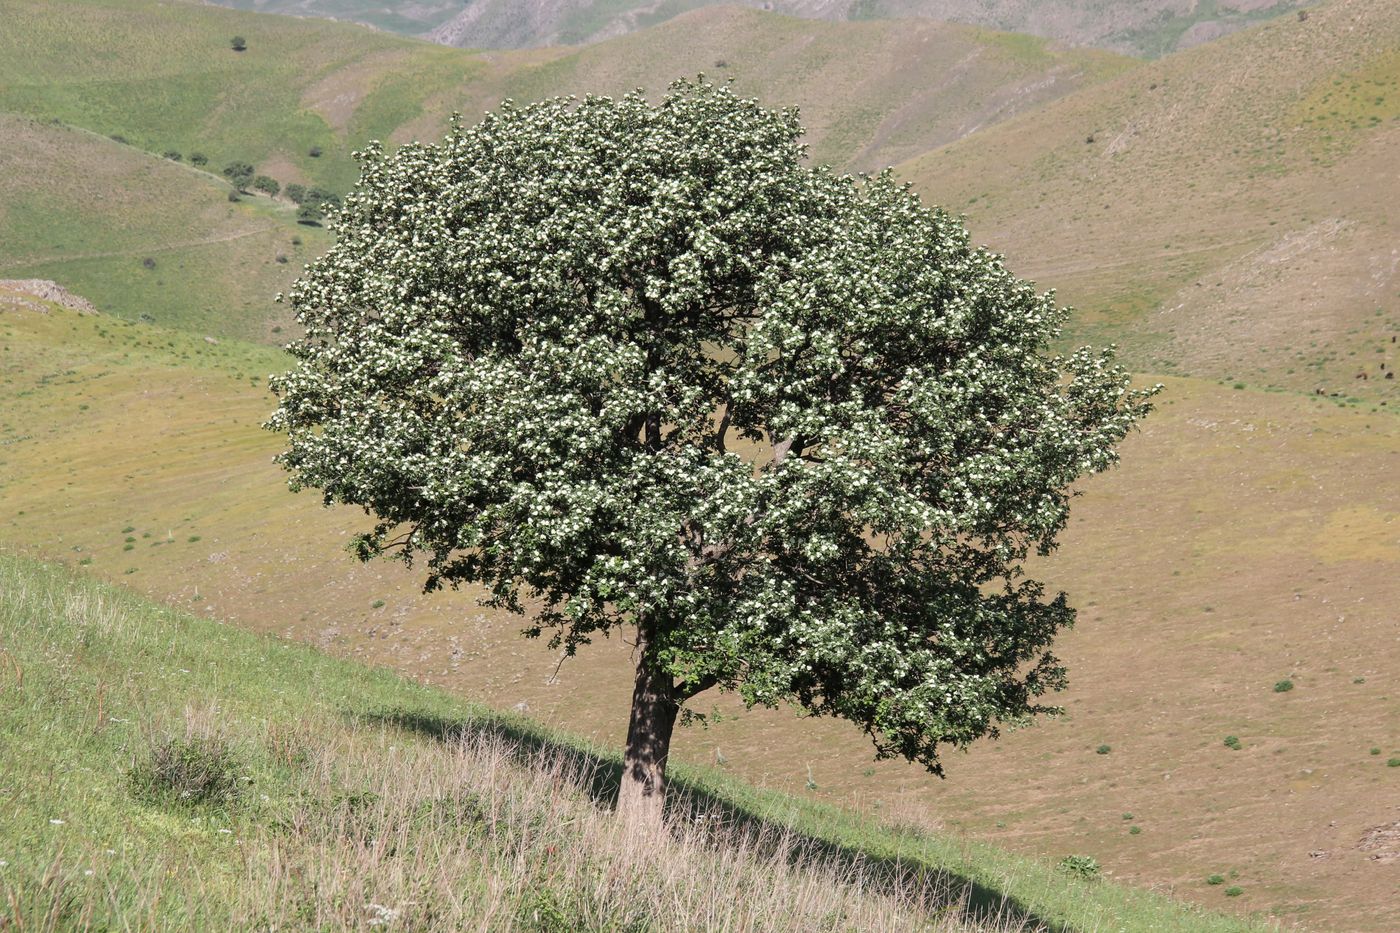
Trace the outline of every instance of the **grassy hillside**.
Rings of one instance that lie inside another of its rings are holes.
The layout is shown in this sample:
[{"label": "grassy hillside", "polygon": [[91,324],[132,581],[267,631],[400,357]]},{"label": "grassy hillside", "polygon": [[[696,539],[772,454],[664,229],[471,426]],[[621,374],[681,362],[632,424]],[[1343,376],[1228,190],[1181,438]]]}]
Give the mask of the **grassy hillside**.
[{"label": "grassy hillside", "polygon": [[[329,240],[321,229],[296,225],[294,205],[261,197],[230,205],[218,171],[231,161],[244,160],[278,181],[346,191],[358,175],[349,153],[370,139],[439,139],[453,110],[476,115],[508,96],[529,99],[566,93],[623,92],[639,85],[659,90],[678,76],[705,71],[731,74],[770,104],[804,107],[815,158],[870,169],[903,159],[1122,70],[1127,61],[1104,53],[1063,52],[1032,41],[958,27],[818,24],[749,11],[715,11],[595,48],[483,56],[321,20],[298,20],[153,0],[0,0],[0,231],[0,278],[50,278],[84,294],[112,313],[220,336],[234,335],[276,342],[273,298]],[[243,53],[229,47],[234,34],[248,41]],[[207,159],[203,172],[189,165],[195,153]]]},{"label": "grassy hillside", "polygon": [[901,171],[927,196],[968,213],[975,235],[1003,250],[1020,272],[1056,288],[1081,311],[1081,335],[1122,340],[1138,366],[1359,399],[1367,406],[1400,404],[1400,381],[1385,378],[1400,364],[1400,262],[1393,249],[1400,221],[1400,19],[1391,0],[1334,0],[1304,20],[1285,19],[1140,68],[905,164]]},{"label": "grassy hillside", "polygon": [[1232,930],[1243,926],[1100,880],[1076,878],[984,846],[885,826],[817,804],[751,789],[712,771],[680,768],[671,810],[672,834],[654,849],[628,838],[606,810],[620,764],[613,756],[399,678],[167,609],[66,572],[0,554],[0,739],[25,753],[0,760],[7,801],[0,818],[0,923],[17,928],[294,929],[540,930],[723,929],[984,931],[1010,929]]},{"label": "grassy hillside", "polygon": [[[1303,0],[1018,0],[721,0],[722,5],[743,5],[798,16],[836,21],[917,18],[963,23],[1042,36],[1075,45],[1097,46],[1135,55],[1152,57],[1210,40],[1254,22],[1304,6]],[[407,34],[430,33],[438,41],[462,47],[506,48],[594,42],[661,23],[691,9],[716,5],[716,0],[549,0],[477,0],[463,7],[438,1],[371,5],[363,0],[218,0],[225,6],[354,20]]]},{"label": "grassy hillside", "polygon": [[0,279],[51,278],[92,300],[101,310],[127,318],[152,321],[210,335],[268,339],[280,319],[272,296],[289,285],[303,262],[322,251],[330,240],[324,229],[296,224],[293,207],[260,197],[228,202],[229,185],[208,174],[90,133],[0,113]]},{"label": "grassy hillside", "polygon": [[[802,106],[818,157],[841,166],[882,167],[1120,71],[1128,62],[1105,53],[1058,50],[1040,41],[936,24],[829,24],[734,9],[708,11],[633,37],[583,50],[558,49],[485,56],[399,38],[348,25],[145,0],[2,0],[6,29],[0,36],[0,110],[59,120],[106,135],[115,134],[152,153],[202,151],[217,169],[233,159],[248,161],[282,182],[313,183],[344,191],[357,175],[348,153],[369,139],[438,138],[452,110],[475,115],[508,96],[523,100],[569,93],[622,93],[640,85],[659,92],[674,79],[702,71],[733,76],[772,106]],[[234,34],[246,37],[247,50],[235,53],[228,44]]]},{"label": "grassy hillside", "polygon": [[645,31],[592,46],[514,74],[508,84],[513,96],[529,99],[556,93],[619,92],[638,86],[659,88],[673,76],[699,73],[734,78],[741,92],[757,95],[769,106],[799,106],[813,159],[849,169],[874,171],[1116,74],[1133,65],[1132,61],[1101,52],[1064,50],[1034,38],[927,22],[823,23],[733,8],[698,10]]},{"label": "grassy hillside", "polygon": [[[1067,715],[949,760],[945,784],[898,763],[872,763],[868,741],[846,725],[776,713],[743,714],[723,696],[713,702],[729,719],[677,737],[677,760],[715,763],[739,777],[818,800],[898,811],[1044,857],[1092,854],[1117,878],[1160,885],[1214,908],[1308,920],[1309,925],[1346,930],[1385,929],[1388,868],[1357,848],[1365,832],[1394,819],[1387,802],[1400,774],[1385,762],[1400,753],[1400,710],[1387,673],[1400,665],[1392,609],[1400,603],[1400,491],[1394,483],[1400,420],[1308,398],[1171,378],[1162,408],[1126,446],[1122,469],[1087,484],[1064,547],[1045,571],[1085,612],[1061,647],[1072,675]],[[0,316],[0,542],[77,565],[208,617],[321,645],[340,655],[387,665],[502,709],[513,707],[611,748],[621,743],[631,682],[626,645],[605,641],[565,666],[540,644],[520,639],[521,619],[480,611],[471,591],[424,596],[418,576],[390,563],[353,563],[340,546],[365,520],[352,510],[322,510],[314,495],[290,496],[270,459],[279,439],[256,428],[273,406],[256,375],[287,365],[276,351],[55,310],[47,315],[14,311]],[[1244,893],[1232,899],[1205,879],[1217,873]]]}]

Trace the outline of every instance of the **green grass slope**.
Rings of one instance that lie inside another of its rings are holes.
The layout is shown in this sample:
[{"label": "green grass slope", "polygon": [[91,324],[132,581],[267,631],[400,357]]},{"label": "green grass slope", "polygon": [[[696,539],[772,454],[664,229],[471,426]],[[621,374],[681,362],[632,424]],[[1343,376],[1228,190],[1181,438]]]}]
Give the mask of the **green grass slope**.
[{"label": "green grass slope", "polygon": [[322,229],[297,224],[292,206],[252,197],[230,204],[227,184],[205,173],[87,132],[0,113],[0,279],[54,279],[94,302],[99,309],[125,318],[152,321],[210,335],[270,339],[279,318],[272,297],[291,282],[303,262],[323,249],[330,240]]},{"label": "green grass slope", "polygon": [[[621,93],[641,85],[658,92],[676,78],[697,73],[731,74],[774,106],[801,106],[808,115],[814,147],[823,160],[866,168],[897,161],[1122,70],[1126,60],[1104,53],[1059,50],[1040,41],[935,24],[830,24],[733,9],[704,11],[654,30],[584,50],[561,49],[489,55],[444,48],[343,24],[237,12],[210,6],[142,0],[2,0],[6,29],[0,33],[0,109],[119,135],[148,152],[203,152],[216,169],[235,159],[248,161],[282,182],[316,183],[343,191],[357,177],[349,152],[369,139],[438,138],[454,109],[472,116],[510,96],[521,100],[568,93]],[[235,53],[228,44],[234,34],[246,37],[247,50]]]},{"label": "green grass slope", "polygon": [[1080,335],[1121,339],[1139,367],[1360,399],[1367,406],[1400,404],[1400,381],[1385,378],[1400,364],[1400,263],[1393,249],[1400,218],[1400,19],[1391,0],[1336,0],[1315,9],[1306,21],[1287,18],[1148,65],[911,161],[900,169],[928,198],[967,212],[975,235],[1004,251],[1018,271],[1052,287],[1082,310]]},{"label": "green grass slope", "polygon": [[1050,866],[951,838],[895,830],[832,808],[749,788],[714,772],[679,767],[669,836],[643,845],[616,826],[605,808],[620,763],[611,755],[397,677],[167,609],[59,569],[0,556],[0,739],[25,753],[0,759],[6,801],[0,820],[0,924],[18,929],[117,928],[201,930],[365,928],[530,930],[752,928],[812,931],[851,929],[964,931],[1017,929],[1230,930],[1244,926],[1119,885],[1058,875]]},{"label": "green grass slope", "polygon": [[[815,158],[850,167],[875,168],[912,155],[1122,70],[1127,61],[1104,53],[1063,52],[1034,40],[958,27],[815,23],[743,10],[709,11],[598,47],[485,56],[408,40],[351,25],[238,12],[208,6],[147,0],[0,0],[0,266],[0,278],[50,278],[84,295],[111,313],[215,335],[278,341],[273,328],[285,324],[271,300],[329,240],[323,230],[296,225],[293,205],[261,197],[230,205],[218,171],[238,159],[279,181],[346,191],[358,175],[350,152],[370,139],[438,139],[452,111],[477,114],[508,96],[524,99],[590,91],[621,93],[639,85],[659,90],[676,77],[706,71],[737,75],[741,86],[775,105],[804,107]],[[209,159],[204,172],[189,166],[195,152]],[[228,46],[235,33],[248,41],[243,53]],[[159,157],[178,152],[181,163]]]}]

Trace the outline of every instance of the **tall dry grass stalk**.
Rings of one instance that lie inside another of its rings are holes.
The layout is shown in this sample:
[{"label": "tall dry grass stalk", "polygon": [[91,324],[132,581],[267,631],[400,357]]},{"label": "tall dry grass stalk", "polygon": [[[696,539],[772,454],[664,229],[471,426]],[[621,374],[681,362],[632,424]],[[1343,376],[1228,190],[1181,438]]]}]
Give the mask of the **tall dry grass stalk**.
[{"label": "tall dry grass stalk", "polygon": [[[241,841],[245,873],[238,886],[237,921],[251,928],[494,930],[914,930],[1021,929],[1005,918],[973,925],[966,919],[964,894],[936,876],[822,845],[773,826],[734,823],[695,800],[679,800],[660,838],[626,827],[598,798],[607,778],[592,763],[562,752],[531,752],[500,735],[470,734],[445,743],[408,739],[395,730],[343,729],[332,744],[319,746],[305,761],[303,799],[254,838]],[[285,736],[277,736],[279,754],[287,756]]]}]

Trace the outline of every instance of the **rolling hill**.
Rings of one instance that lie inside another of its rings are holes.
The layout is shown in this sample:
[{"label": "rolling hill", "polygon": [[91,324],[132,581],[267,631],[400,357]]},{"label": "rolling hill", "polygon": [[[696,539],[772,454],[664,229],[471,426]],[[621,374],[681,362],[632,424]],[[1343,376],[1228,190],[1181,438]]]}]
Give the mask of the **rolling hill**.
[{"label": "rolling hill", "polygon": [[[1047,858],[1090,853],[1117,879],[1164,886],[1203,904],[1351,931],[1386,929],[1395,865],[1360,847],[1366,834],[1395,820],[1389,800],[1400,772],[1385,763],[1400,754],[1400,708],[1391,675],[1400,665],[1393,610],[1400,602],[1400,486],[1400,420],[1287,394],[1233,389],[1207,381],[1170,378],[1162,408],[1125,447],[1122,467],[1085,485],[1064,545],[1043,571],[1083,609],[1079,625],[1059,645],[1072,676],[1066,715],[949,758],[946,783],[897,762],[873,763],[868,740],[847,725],[772,712],[744,713],[727,697],[713,699],[722,721],[677,736],[676,760],[714,764],[749,782],[983,838]],[[608,747],[621,743],[632,679],[628,648],[616,640],[601,642],[570,662],[519,636],[522,619],[479,609],[472,591],[423,595],[420,577],[393,563],[354,563],[342,547],[366,520],[352,509],[324,511],[314,495],[289,496],[272,458],[280,440],[256,427],[273,407],[259,375],[288,365],[278,350],[228,340],[216,345],[175,331],[55,310],[48,314],[0,311],[0,542],[29,554],[59,559],[199,615],[319,645],[338,655],[398,670],[501,709],[512,708]],[[1219,874],[1245,893],[1230,901],[1204,879]]]},{"label": "rolling hill", "polygon": [[0,924],[19,929],[159,929],[220,932],[233,929],[492,931],[635,930],[747,929],[920,931],[924,933],[1009,933],[1014,930],[1091,929],[1233,933],[1261,928],[1124,885],[1063,874],[1044,862],[752,787],[710,768],[676,767],[671,832],[663,845],[643,845],[607,811],[621,769],[617,756],[510,714],[502,715],[404,678],[178,612],[63,570],[0,554],[0,740],[25,752],[0,758],[6,802],[0,818]]},{"label": "rolling hill", "polygon": [[54,279],[94,302],[100,310],[123,317],[153,321],[207,335],[277,340],[272,328],[288,322],[273,303],[274,294],[290,285],[302,263],[325,248],[330,239],[323,229],[297,224],[292,206],[253,196],[231,204],[227,182],[206,173],[85,131],[0,113],[0,279]]},{"label": "rolling hill", "polygon": [[[590,48],[469,54],[338,24],[133,0],[54,5],[0,0],[0,112],[0,156],[16,169],[0,177],[0,278],[57,277],[129,321],[0,302],[0,543],[74,565],[204,616],[320,645],[616,745],[630,685],[625,645],[606,642],[571,664],[518,637],[520,619],[481,612],[471,592],[426,596],[398,565],[351,563],[339,546],[364,517],[289,495],[270,459],[279,441],[256,427],[271,409],[264,376],[288,365],[279,351],[206,333],[276,340],[264,308],[244,307],[296,267],[274,261],[300,230],[308,254],[319,248],[285,205],[262,198],[230,205],[218,179],[152,155],[168,148],[252,161],[284,181],[348,185],[358,139],[436,137],[446,111],[486,107],[501,97],[659,85],[673,73],[719,69],[774,104],[803,103],[816,156],[856,167],[891,161],[930,198],[967,213],[975,235],[1006,251],[1015,268],[1078,305],[1074,338],[1118,339],[1139,369],[1169,383],[1161,409],[1126,447],[1122,469],[1085,484],[1064,546],[1043,570],[1084,611],[1061,651],[1072,673],[1067,715],[949,760],[946,784],[894,763],[871,764],[868,742],[844,725],[766,713],[737,715],[678,737],[676,755],[761,784],[964,833],[1038,855],[1094,854],[1115,877],[1165,887],[1206,905],[1334,930],[1388,930],[1400,853],[1386,848],[1400,756],[1395,606],[1400,604],[1400,421],[1396,421],[1394,240],[1400,29],[1387,0],[1344,0],[1145,65],[969,27],[812,22],[741,10],[706,9]],[[127,146],[49,120],[127,137]],[[248,37],[247,53],[228,49],[231,34]],[[167,68],[148,85],[141,68]]]},{"label": "rolling hill", "polygon": [[[1132,62],[1107,53],[1060,50],[1034,39],[956,26],[816,23],[747,10],[708,10],[596,47],[482,55],[412,41],[350,25],[142,0],[96,0],[86,3],[3,0],[0,44],[0,277],[55,279],[120,316],[183,327],[203,334],[279,341],[275,329],[287,324],[271,300],[329,240],[321,228],[298,225],[292,204],[259,197],[230,205],[219,168],[243,160],[280,182],[346,191],[358,174],[350,153],[370,139],[440,138],[451,112],[479,113],[504,98],[529,99],[568,93],[624,92],[638,85],[660,89],[679,75],[718,70],[772,103],[804,107],[814,157],[849,168],[872,169],[896,162],[1119,72]],[[247,50],[235,53],[228,41],[235,33],[246,38]],[[207,161],[202,171],[188,162],[197,153]]]},{"label": "rolling hill", "polygon": [[1335,0],[1304,20],[1284,19],[1142,67],[902,165],[899,172],[928,197],[967,213],[974,235],[1003,251],[1020,273],[1055,288],[1080,311],[1078,336],[1122,341],[1130,361],[1142,369],[1183,373],[1357,400],[1368,407],[1400,404],[1400,382],[1388,377],[1400,363],[1400,261],[1394,235],[1400,220],[1400,21],[1390,0]]},{"label": "rolling hill", "polygon": [[[89,3],[4,0],[7,28],[0,36],[0,111],[64,121],[156,153],[201,151],[218,167],[239,158],[283,182],[318,184],[343,192],[357,176],[350,152],[372,137],[395,142],[440,138],[450,113],[478,114],[507,97],[524,100],[564,94],[623,93],[639,86],[659,92],[674,79],[702,72],[733,77],[745,92],[761,93],[770,105],[802,108],[814,157],[844,168],[882,168],[1120,72],[1132,62],[1104,52],[1064,50],[1032,38],[935,23],[821,23],[733,8],[696,11],[650,31],[588,48],[481,54],[458,51],[338,23],[247,14],[206,6],[176,6],[149,0],[95,0]],[[247,50],[235,53],[228,44],[235,33],[246,38]]]},{"label": "rolling hill", "polygon": [[659,24],[690,10],[713,5],[740,5],[807,18],[833,21],[919,18],[961,23],[1040,36],[1073,45],[1095,46],[1133,55],[1153,57],[1208,41],[1252,23],[1302,7],[1308,0],[718,0],[528,0],[476,0],[465,5],[441,1],[370,3],[363,0],[216,0],[223,5],[243,9],[355,21],[408,35],[426,35],[444,44],[473,48],[515,48],[596,42]]}]

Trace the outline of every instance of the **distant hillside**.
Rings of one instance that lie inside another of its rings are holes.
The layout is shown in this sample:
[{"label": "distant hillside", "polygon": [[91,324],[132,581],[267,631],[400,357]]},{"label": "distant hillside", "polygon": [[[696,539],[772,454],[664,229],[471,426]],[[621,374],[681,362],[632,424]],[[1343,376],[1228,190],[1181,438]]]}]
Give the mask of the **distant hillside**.
[{"label": "distant hillside", "polygon": [[[1109,53],[1058,50],[1037,39],[942,24],[818,23],[746,10],[702,10],[649,31],[587,48],[477,54],[346,25],[144,0],[2,0],[0,38],[0,278],[50,278],[91,297],[104,311],[208,333],[280,341],[271,328],[282,322],[270,300],[327,241],[322,229],[297,225],[293,205],[259,198],[230,205],[220,168],[242,160],[279,182],[345,191],[358,176],[350,151],[370,140],[439,139],[453,110],[474,116],[508,98],[530,99],[566,93],[623,92],[640,85],[659,91],[677,77],[702,71],[735,77],[741,90],[761,95],[767,105],[802,107],[814,158],[846,168],[874,169],[905,159],[1114,74],[1133,63]],[[244,52],[230,47],[234,35],[246,40]],[[189,165],[196,153],[206,160],[202,171]]]},{"label": "distant hillside", "polygon": [[1395,247],[1400,223],[1400,20],[1394,0],[1337,0],[1314,10],[1306,22],[1291,17],[1137,69],[905,164],[900,171],[928,197],[968,214],[975,236],[1005,252],[1016,270],[1052,287],[1082,311],[1075,324],[1081,337],[1122,340],[1137,367],[1363,399],[1372,405],[1400,406],[1400,344],[1400,256]]},{"label": "distant hillside", "polygon": [[[621,93],[639,86],[658,91],[678,77],[704,72],[736,78],[743,90],[761,95],[769,106],[801,106],[815,157],[842,167],[875,168],[899,161],[1121,71],[1130,61],[1106,53],[1061,50],[1033,38],[931,23],[820,23],[738,9],[703,10],[642,33],[587,48],[480,54],[448,49],[341,24],[239,13],[211,7],[140,0],[6,0],[5,29],[0,31],[0,109],[60,120],[105,134],[116,134],[151,152],[202,150],[216,167],[234,159],[247,160],[281,181],[320,184],[343,191],[357,175],[348,153],[369,139],[439,138],[452,110],[473,116],[509,97],[530,99],[567,93]],[[234,34],[245,38],[247,50],[236,53],[229,45]]]},{"label": "distant hillside", "polygon": [[377,4],[366,0],[217,0],[221,5],[251,10],[331,18],[359,22],[408,35],[428,35],[436,42],[467,48],[516,48],[589,43],[650,27],[692,9],[715,5],[744,6],[804,17],[837,21],[910,18],[914,17],[974,25],[1041,36],[1074,45],[1093,46],[1150,58],[1212,40],[1249,24],[1307,5],[1314,0],[659,0],[469,0],[465,5],[451,0],[389,0]]},{"label": "distant hillside", "polygon": [[303,264],[330,242],[324,229],[297,224],[292,205],[249,196],[237,203],[228,201],[229,186],[217,177],[91,133],[0,113],[0,279],[53,279],[94,302],[100,310],[120,316],[177,326],[202,334],[276,340],[270,329],[279,320],[272,296],[289,285]]}]

